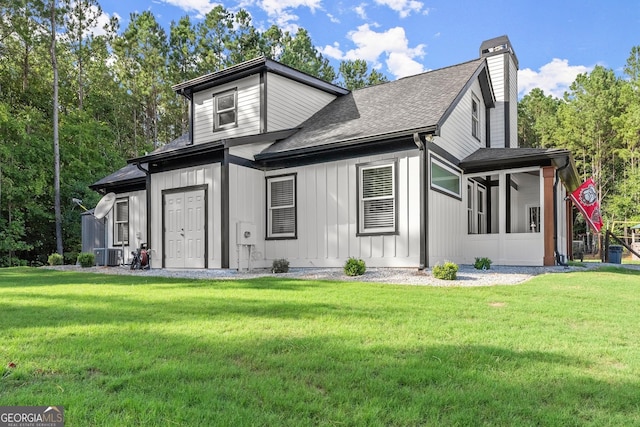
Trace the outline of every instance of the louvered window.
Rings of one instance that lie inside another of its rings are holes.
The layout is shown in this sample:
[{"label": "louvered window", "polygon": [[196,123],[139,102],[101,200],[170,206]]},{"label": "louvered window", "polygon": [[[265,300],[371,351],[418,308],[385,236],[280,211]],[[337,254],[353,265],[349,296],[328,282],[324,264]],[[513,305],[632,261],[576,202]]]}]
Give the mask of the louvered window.
[{"label": "louvered window", "polygon": [[118,199],[115,203],[113,211],[114,211],[114,245],[129,245],[129,208],[128,199]]},{"label": "louvered window", "polygon": [[268,229],[267,238],[296,238],[296,186],[295,175],[283,176],[267,178],[267,191],[268,217],[267,221]]},{"label": "louvered window", "polygon": [[396,207],[396,197],[395,166],[394,162],[389,164],[372,166],[361,166],[359,169],[359,233],[391,233],[396,232],[396,220],[397,216]]},{"label": "louvered window", "polygon": [[225,92],[214,95],[214,130],[218,130],[231,127],[235,127],[237,124],[237,92],[235,89],[230,91]]}]

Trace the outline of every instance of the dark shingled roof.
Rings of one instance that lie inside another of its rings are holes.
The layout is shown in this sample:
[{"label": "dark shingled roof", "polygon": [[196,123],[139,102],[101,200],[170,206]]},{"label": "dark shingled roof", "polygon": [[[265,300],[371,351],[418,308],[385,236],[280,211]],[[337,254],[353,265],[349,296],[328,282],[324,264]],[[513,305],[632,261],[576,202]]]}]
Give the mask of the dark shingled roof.
[{"label": "dark shingled roof", "polygon": [[[132,164],[128,164],[117,171],[97,181],[89,186],[91,189],[97,190],[110,187],[127,182],[144,181],[145,179],[145,173]],[[141,165],[146,168],[147,164]]]},{"label": "dark shingled roof", "polygon": [[481,148],[474,153],[464,158],[459,165],[466,173],[473,173],[488,172],[514,168],[534,166],[555,166],[560,177],[569,191],[575,190],[580,184],[577,170],[571,151],[560,148]]},{"label": "dark shingled roof", "polygon": [[[145,173],[138,168],[135,164],[128,164],[115,172],[97,181],[89,186],[92,190],[108,189],[126,184],[146,183],[146,178]],[[156,149],[151,153],[165,153],[181,149],[189,144],[190,140],[190,134],[186,133],[166,144]],[[148,163],[140,163],[144,169],[148,169]]]},{"label": "dark shingled roof", "polygon": [[189,98],[193,92],[199,91],[260,72],[267,71],[282,75],[288,78],[322,90],[334,94],[347,94],[348,90],[280,63],[262,56],[232,66],[227,68],[192,79],[176,85],[172,86],[173,90],[188,97]]},{"label": "dark shingled roof", "polygon": [[546,148],[481,148],[461,161],[458,165],[467,173],[473,173],[486,172],[513,168],[535,166],[555,166],[558,170],[561,178],[565,183],[566,187],[571,191],[578,187],[579,183],[577,170],[570,151],[565,149]]},{"label": "dark shingled roof", "polygon": [[189,133],[186,133],[166,144],[154,150],[150,154],[155,154],[166,153],[172,151],[177,150],[186,146],[190,144],[191,140]]},{"label": "dark shingled roof", "polygon": [[485,65],[485,60],[481,58],[457,65],[428,72],[377,85],[355,90],[349,94],[337,98],[301,125],[301,130],[292,136],[276,143],[264,150],[257,158],[266,158],[278,153],[342,143],[346,144],[376,138],[382,139],[389,136],[409,133],[430,128],[436,129],[444,120],[460,94]]},{"label": "dark shingled roof", "polygon": [[487,166],[495,170],[497,165],[503,165],[508,168],[513,166],[510,163],[518,162],[519,163],[530,161],[537,162],[544,159],[550,160],[556,158],[564,157],[568,154],[567,150],[560,149],[532,148],[481,148],[465,158],[460,163],[460,167],[466,170],[480,168]]}]

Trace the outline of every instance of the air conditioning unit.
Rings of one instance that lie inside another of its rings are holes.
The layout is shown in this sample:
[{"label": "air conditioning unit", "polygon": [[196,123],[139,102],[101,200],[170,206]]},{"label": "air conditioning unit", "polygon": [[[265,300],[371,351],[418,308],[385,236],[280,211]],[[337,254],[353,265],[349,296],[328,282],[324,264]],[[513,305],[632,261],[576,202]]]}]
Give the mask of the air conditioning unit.
[{"label": "air conditioning unit", "polygon": [[95,259],[95,264],[98,266],[105,266],[106,264],[106,249],[104,248],[94,248],[93,253],[94,251]]},{"label": "air conditioning unit", "polygon": [[108,249],[107,258],[107,265],[110,266],[116,266],[120,264],[122,259],[123,259],[122,254],[122,249]]},{"label": "air conditioning unit", "polygon": [[120,264],[122,259],[122,249],[114,249],[98,248],[94,248],[95,261],[97,266],[116,266]]}]

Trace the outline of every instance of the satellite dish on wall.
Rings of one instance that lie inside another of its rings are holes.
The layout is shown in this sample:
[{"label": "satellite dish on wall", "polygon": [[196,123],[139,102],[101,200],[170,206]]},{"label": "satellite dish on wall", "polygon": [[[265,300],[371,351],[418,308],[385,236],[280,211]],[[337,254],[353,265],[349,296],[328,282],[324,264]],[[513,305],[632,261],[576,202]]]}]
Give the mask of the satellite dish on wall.
[{"label": "satellite dish on wall", "polygon": [[94,209],[94,217],[97,219],[101,219],[105,217],[112,209],[116,199],[116,194],[112,192],[102,197]]}]

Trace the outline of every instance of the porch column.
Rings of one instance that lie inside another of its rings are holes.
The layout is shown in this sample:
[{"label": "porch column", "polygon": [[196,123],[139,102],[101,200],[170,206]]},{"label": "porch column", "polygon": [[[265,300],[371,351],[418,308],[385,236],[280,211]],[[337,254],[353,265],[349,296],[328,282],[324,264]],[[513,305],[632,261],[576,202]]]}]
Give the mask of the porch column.
[{"label": "porch column", "polygon": [[553,191],[555,175],[555,167],[551,166],[542,168],[543,174],[543,194],[544,192],[543,209],[544,251],[543,264],[545,266],[551,266],[555,265],[554,246],[555,233],[554,220],[554,191]]},{"label": "porch column", "polygon": [[510,185],[507,181],[507,177],[504,172],[500,172],[498,180],[499,180],[498,185],[498,234],[506,234],[507,232],[506,222],[507,214],[507,199],[506,195]]},{"label": "porch column", "polygon": [[569,198],[565,202],[565,211],[566,227],[567,255],[568,259],[574,260],[573,253],[573,213],[572,209],[573,207],[573,203]]}]

